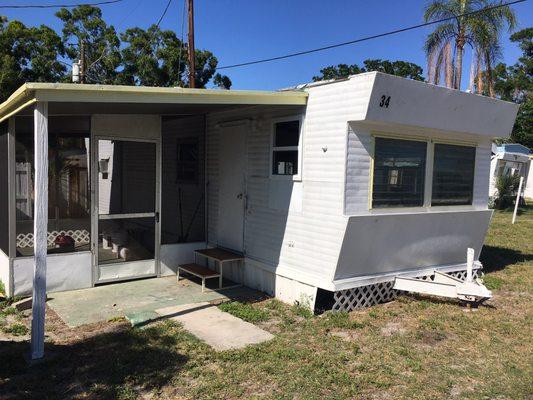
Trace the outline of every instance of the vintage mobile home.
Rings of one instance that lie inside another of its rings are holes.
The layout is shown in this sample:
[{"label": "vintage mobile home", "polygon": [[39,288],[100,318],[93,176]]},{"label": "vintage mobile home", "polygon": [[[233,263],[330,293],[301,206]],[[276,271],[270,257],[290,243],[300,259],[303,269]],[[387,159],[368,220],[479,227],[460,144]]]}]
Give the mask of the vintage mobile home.
[{"label": "vintage mobile home", "polygon": [[[492,137],[510,133],[518,107],[513,104],[379,73],[364,73],[344,80],[312,84],[278,92],[264,92],[30,83],[23,86],[0,106],[0,248],[0,278],[10,294],[28,293],[32,286],[34,229],[33,218],[36,209],[35,192],[48,184],[48,225],[47,288],[52,291],[91,287],[105,282],[174,274],[178,265],[192,261],[195,248],[218,247],[243,254],[244,261],[224,269],[225,277],[290,301],[322,302],[339,309],[385,300],[392,295],[390,281],[396,276],[425,276],[435,269],[458,274],[465,269],[466,248],[473,247],[478,258],[492,213],[487,207]],[[36,163],[35,143],[47,137],[48,149]],[[48,182],[35,181],[43,165],[48,165]]]}]

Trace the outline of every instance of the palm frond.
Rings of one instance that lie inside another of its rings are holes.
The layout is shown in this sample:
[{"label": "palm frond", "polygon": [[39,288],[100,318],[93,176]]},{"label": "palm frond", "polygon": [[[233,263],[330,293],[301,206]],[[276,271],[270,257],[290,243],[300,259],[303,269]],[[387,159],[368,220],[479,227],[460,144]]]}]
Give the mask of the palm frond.
[{"label": "palm frond", "polygon": [[453,40],[457,37],[457,33],[456,26],[452,23],[445,23],[437,26],[433,32],[429,34],[424,45],[424,49],[427,55],[428,55],[434,51],[434,49],[442,47],[446,43]]},{"label": "palm frond", "polygon": [[436,0],[426,6],[423,17],[425,22],[428,22],[445,18],[455,17],[458,13],[456,7],[451,3],[456,3],[456,0],[449,1],[443,0]]}]

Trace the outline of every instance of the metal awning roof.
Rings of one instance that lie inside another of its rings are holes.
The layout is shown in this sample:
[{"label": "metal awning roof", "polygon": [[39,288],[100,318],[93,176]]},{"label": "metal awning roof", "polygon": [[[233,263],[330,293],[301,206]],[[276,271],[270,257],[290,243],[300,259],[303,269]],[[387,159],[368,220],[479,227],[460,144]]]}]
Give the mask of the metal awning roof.
[{"label": "metal awning roof", "polygon": [[307,102],[308,93],[301,91],[285,91],[281,92],[261,91],[175,88],[108,85],[71,84],[65,83],[26,83],[13,93],[4,103],[0,104],[0,122],[18,113],[28,106],[39,101],[50,102],[50,113],[81,113],[85,114],[96,113],[109,113],[111,108],[113,113],[141,113],[150,114],[203,113],[220,109],[234,108],[257,105],[284,106],[304,106]]}]

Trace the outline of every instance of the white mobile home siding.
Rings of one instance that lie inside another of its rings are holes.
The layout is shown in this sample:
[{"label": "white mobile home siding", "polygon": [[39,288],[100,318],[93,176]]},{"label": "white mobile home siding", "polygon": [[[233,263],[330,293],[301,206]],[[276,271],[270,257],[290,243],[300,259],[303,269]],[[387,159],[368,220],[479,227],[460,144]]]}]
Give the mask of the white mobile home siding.
[{"label": "white mobile home siding", "polygon": [[[217,243],[218,186],[217,182],[219,137],[216,124],[237,119],[250,119],[250,131],[246,142],[247,158],[246,176],[248,200],[248,209],[245,216],[245,238],[244,245],[246,256],[261,263],[264,267],[283,276],[317,286],[326,287],[331,284],[347,222],[343,213],[344,169],[346,150],[347,120],[364,117],[374,75],[364,75],[356,82],[352,80],[312,88],[305,115],[303,141],[302,180],[295,182],[270,178],[270,147],[272,120],[284,116],[298,115],[304,109],[280,110],[251,109],[244,115],[242,111],[212,114],[208,116],[207,135],[208,206],[209,243],[213,245]],[[292,192],[291,205],[276,200],[288,191]]]}]

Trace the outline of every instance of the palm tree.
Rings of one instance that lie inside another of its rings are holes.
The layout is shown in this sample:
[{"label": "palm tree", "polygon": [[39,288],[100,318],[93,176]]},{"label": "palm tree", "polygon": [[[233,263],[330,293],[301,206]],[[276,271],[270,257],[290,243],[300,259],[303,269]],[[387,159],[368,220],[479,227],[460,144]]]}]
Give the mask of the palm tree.
[{"label": "palm tree", "polygon": [[[428,35],[425,45],[425,49],[428,59],[428,76],[430,83],[438,84],[440,79],[440,73],[443,67],[445,71],[445,82],[447,87],[460,89],[462,77],[463,58],[465,46],[469,45],[473,50],[473,66],[471,70],[471,86],[474,79],[478,79],[483,67],[485,68],[486,82],[491,85],[492,68],[496,59],[500,56],[500,34],[506,25],[510,32],[516,25],[516,18],[514,12],[507,6],[492,8],[503,3],[501,1],[487,0],[434,0],[425,8],[424,17],[425,22],[435,21],[448,18],[453,18],[438,24],[434,31]],[[485,11],[480,11],[486,8],[490,8]]]}]

